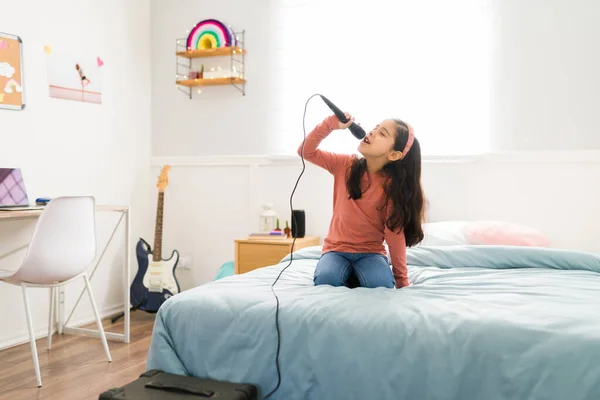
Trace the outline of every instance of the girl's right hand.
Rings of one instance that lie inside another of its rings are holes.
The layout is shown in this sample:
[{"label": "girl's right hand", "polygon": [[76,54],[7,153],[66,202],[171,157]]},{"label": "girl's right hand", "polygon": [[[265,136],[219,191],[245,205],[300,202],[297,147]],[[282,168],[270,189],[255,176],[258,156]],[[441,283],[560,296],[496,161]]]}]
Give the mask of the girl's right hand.
[{"label": "girl's right hand", "polygon": [[344,114],[345,116],[348,120],[347,124],[346,122],[345,124],[338,120],[338,128],[336,128],[340,130],[347,129],[354,121],[354,117],[352,117],[349,113],[345,112]]}]

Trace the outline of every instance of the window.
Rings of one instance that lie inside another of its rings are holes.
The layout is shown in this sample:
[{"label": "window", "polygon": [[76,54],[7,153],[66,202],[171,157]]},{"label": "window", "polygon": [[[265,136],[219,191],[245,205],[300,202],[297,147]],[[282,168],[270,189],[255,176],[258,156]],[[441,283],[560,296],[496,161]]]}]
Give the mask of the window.
[{"label": "window", "polygon": [[[273,151],[281,153],[294,153],[302,140],[302,117],[306,100],[314,93],[323,94],[345,111],[350,111],[367,131],[386,118],[399,118],[411,123],[426,155],[453,155],[482,153],[489,149],[491,78],[491,23],[486,0],[396,0],[373,0],[357,2],[334,0],[280,0],[273,2],[272,14],[274,22],[272,112],[275,141]],[[356,150],[357,142],[349,132],[335,131],[323,144],[323,148],[343,152]],[[331,112],[317,97],[310,101],[306,118],[307,134]]]}]

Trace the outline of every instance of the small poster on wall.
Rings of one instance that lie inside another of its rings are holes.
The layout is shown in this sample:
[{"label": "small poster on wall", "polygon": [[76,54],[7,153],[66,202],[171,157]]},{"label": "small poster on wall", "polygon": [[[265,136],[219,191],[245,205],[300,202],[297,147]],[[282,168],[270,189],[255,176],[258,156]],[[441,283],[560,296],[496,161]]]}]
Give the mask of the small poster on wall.
[{"label": "small poster on wall", "polygon": [[22,46],[22,41],[20,37],[10,34],[0,33],[0,109],[22,110],[25,106],[23,86],[23,69]]},{"label": "small poster on wall", "polygon": [[87,54],[72,54],[64,52],[58,52],[46,45],[48,75],[49,93],[50,97],[53,98],[77,101],[98,104],[102,104],[102,77],[101,70],[104,63],[98,56],[94,56]]}]

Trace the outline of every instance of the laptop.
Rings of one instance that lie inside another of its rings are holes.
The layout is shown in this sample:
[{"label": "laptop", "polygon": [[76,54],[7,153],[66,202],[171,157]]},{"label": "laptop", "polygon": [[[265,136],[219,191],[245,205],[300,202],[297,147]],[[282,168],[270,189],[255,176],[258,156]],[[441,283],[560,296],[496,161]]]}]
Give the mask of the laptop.
[{"label": "laptop", "polygon": [[0,211],[9,211],[30,210],[43,209],[43,206],[30,205],[21,170],[18,168],[0,168]]}]

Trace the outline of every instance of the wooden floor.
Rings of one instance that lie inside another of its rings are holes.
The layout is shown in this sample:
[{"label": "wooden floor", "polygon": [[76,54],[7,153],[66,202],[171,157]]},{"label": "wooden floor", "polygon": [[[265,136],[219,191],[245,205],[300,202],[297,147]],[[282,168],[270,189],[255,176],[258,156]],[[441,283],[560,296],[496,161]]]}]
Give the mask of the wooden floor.
[{"label": "wooden floor", "polygon": [[[112,340],[108,341],[113,363],[108,363],[100,339],[71,335],[53,335],[51,351],[47,351],[47,338],[36,341],[41,371],[42,387],[37,389],[29,343],[0,351],[0,400],[31,400],[35,399],[62,400],[98,399],[100,393],[110,388],[122,386],[138,378],[144,371],[155,315],[138,311],[131,313],[131,342],[127,344]],[[113,325],[110,320],[102,321],[106,331],[123,333],[123,318]],[[96,328],[92,323],[91,328]]]}]

